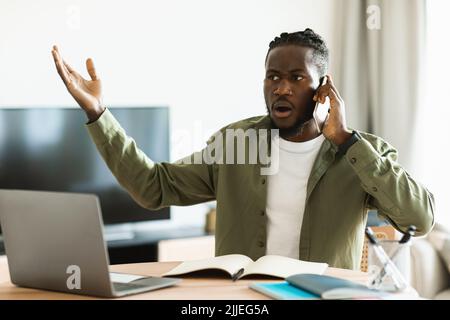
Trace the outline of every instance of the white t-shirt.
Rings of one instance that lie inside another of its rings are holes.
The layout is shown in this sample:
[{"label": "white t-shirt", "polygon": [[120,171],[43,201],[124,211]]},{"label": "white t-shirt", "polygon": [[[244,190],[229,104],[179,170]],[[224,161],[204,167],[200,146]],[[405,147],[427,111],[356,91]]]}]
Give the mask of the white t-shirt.
[{"label": "white t-shirt", "polygon": [[279,146],[279,157],[272,157],[272,162],[278,161],[278,173],[268,176],[268,188],[266,210],[268,220],[267,229],[267,240],[266,255],[273,254],[299,259],[299,251],[300,235],[305,205],[307,185],[311,170],[320,148],[325,139],[323,134],[314,139],[304,142],[291,142],[281,138],[272,140],[272,148]]}]

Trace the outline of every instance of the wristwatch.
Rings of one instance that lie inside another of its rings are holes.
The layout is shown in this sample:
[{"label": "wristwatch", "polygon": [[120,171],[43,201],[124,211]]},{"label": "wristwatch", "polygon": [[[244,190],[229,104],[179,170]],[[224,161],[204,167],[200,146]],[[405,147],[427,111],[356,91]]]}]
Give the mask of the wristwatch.
[{"label": "wristwatch", "polygon": [[338,153],[344,155],[345,155],[347,151],[353,144],[362,139],[362,137],[357,131],[353,130],[350,138],[342,144],[338,146]]}]

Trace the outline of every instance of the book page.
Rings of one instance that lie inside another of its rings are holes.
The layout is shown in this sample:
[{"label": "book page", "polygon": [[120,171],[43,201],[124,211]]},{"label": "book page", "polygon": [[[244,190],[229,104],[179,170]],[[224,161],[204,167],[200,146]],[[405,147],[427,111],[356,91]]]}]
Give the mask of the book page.
[{"label": "book page", "polygon": [[260,258],[255,262],[248,265],[241,277],[251,274],[259,274],[279,277],[284,278],[296,274],[304,273],[321,274],[325,271],[329,264],[323,263],[311,262],[299,260],[282,256],[268,255]]},{"label": "book page", "polygon": [[246,269],[247,265],[253,262],[250,258],[244,255],[236,254],[230,254],[206,259],[189,261],[185,261],[173,269],[162,275],[167,276],[184,274],[196,271],[210,269],[219,269],[228,272],[231,276],[236,273],[239,269],[243,268]]},{"label": "book page", "polygon": [[335,288],[322,293],[322,299],[357,299],[382,298],[388,294],[381,291],[373,290],[366,288],[368,289],[349,288]]}]

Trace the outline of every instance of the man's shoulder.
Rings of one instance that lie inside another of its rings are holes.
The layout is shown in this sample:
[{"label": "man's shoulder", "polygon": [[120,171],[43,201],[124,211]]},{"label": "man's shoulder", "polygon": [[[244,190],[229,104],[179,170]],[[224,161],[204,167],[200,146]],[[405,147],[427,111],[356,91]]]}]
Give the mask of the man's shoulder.
[{"label": "man's shoulder", "polygon": [[396,149],[388,142],[382,138],[376,135],[358,130],[357,130],[360,135],[367,141],[371,144],[374,149],[381,153],[383,153],[389,150],[393,150],[396,151]]},{"label": "man's shoulder", "polygon": [[251,129],[256,129],[254,130],[263,129],[269,129],[271,126],[270,116],[266,115],[259,115],[261,116],[256,116],[240,120],[229,124],[223,127],[218,130],[208,139],[207,144],[211,143],[214,139],[215,136],[219,134],[226,135],[227,130],[235,130],[240,129],[244,131]]},{"label": "man's shoulder", "polygon": [[226,125],[218,130],[217,130],[216,134],[219,133],[224,133],[229,129],[235,130],[238,129],[246,130],[251,129],[268,129],[272,126],[271,125],[270,117],[266,115],[262,115],[260,116],[256,116],[240,120]]},{"label": "man's shoulder", "polygon": [[269,116],[265,115],[259,115],[261,116],[256,116],[240,120],[229,124],[223,127],[221,130],[232,129],[242,129],[244,130],[251,129],[270,128],[270,120]]}]

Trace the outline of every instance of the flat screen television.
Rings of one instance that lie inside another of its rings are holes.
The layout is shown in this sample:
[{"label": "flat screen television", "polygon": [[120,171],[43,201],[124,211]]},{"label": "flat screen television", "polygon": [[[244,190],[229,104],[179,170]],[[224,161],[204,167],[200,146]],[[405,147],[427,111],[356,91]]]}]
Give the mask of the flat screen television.
[{"label": "flat screen television", "polygon": [[[91,193],[99,195],[104,223],[110,226],[125,223],[164,219],[170,219],[170,208],[152,211],[140,207],[118,183],[107,167],[89,136],[85,125],[87,118],[80,108],[64,108],[51,107],[47,108],[0,108],[0,188]],[[115,107],[109,109],[129,135],[134,138],[138,146],[155,162],[169,161],[169,107]]]}]

